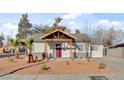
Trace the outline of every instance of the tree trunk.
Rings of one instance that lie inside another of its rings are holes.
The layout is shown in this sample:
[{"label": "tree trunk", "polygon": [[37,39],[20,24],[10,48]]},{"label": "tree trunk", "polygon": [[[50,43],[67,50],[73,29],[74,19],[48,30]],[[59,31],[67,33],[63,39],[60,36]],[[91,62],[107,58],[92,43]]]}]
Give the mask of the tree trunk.
[{"label": "tree trunk", "polygon": [[85,42],[87,43],[85,43],[86,51],[86,58],[89,62],[90,60],[90,54],[89,53],[90,43]]},{"label": "tree trunk", "polygon": [[15,48],[15,58],[17,59],[21,58],[19,56],[19,53],[18,48]]}]

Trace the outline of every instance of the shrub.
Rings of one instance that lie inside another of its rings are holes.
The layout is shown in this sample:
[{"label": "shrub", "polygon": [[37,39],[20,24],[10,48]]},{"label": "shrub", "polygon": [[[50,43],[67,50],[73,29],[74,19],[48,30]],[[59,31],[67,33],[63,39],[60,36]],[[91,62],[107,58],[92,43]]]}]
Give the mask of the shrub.
[{"label": "shrub", "polygon": [[69,65],[69,61],[67,59],[66,64],[67,65]]},{"label": "shrub", "polygon": [[46,64],[45,64],[40,68],[43,70],[47,70],[47,68],[48,68]]},{"label": "shrub", "polygon": [[35,57],[35,62],[38,62],[39,60],[38,56]]},{"label": "shrub", "polygon": [[100,63],[98,67],[98,69],[105,69],[106,68],[106,64],[102,63]]},{"label": "shrub", "polygon": [[13,59],[15,58],[9,58],[8,60],[11,62],[15,62],[17,61]]}]

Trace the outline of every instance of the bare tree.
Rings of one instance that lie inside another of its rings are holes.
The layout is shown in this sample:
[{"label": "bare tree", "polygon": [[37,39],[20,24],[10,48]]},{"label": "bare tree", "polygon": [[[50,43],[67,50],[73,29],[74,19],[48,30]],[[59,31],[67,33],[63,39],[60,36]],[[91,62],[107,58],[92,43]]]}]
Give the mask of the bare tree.
[{"label": "bare tree", "polygon": [[118,32],[118,30],[115,30],[113,27],[107,30],[103,29],[97,29],[96,33],[95,34],[98,39],[103,43],[104,47],[111,47],[112,46],[114,42],[112,41],[117,40],[117,35],[119,35]]},{"label": "bare tree", "polygon": [[104,55],[107,55],[107,50],[108,48],[113,46],[113,45],[118,43],[122,41],[124,36],[124,32],[121,30],[114,29],[114,27],[111,28],[106,30],[107,29],[97,29],[96,33],[95,34],[96,37],[101,41],[104,46]]},{"label": "bare tree", "polygon": [[94,32],[95,34],[96,29],[95,24],[92,19],[93,18],[88,17],[86,18],[85,19],[83,23],[83,30],[86,35],[86,38],[85,36],[84,40],[86,51],[86,60],[87,58],[90,62],[90,58],[92,58],[92,49],[91,48],[92,44],[92,40],[91,40],[93,36]]}]

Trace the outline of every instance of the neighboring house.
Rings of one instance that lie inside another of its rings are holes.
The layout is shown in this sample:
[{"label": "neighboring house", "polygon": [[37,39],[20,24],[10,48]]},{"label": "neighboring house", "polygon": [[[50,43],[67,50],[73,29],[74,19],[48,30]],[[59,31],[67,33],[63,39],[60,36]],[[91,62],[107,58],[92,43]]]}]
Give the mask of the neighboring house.
[{"label": "neighboring house", "polygon": [[115,45],[108,49],[107,52],[107,56],[117,57],[122,58],[124,58],[124,43],[120,43],[120,44]]},{"label": "neighboring house", "polygon": [[[87,36],[84,34],[77,35],[73,34],[70,34],[59,29],[56,29],[56,30],[52,32],[45,35],[44,35],[41,33],[36,33],[29,38],[33,38],[34,42],[32,46],[33,51],[34,55],[37,55],[42,56],[42,53],[47,53],[49,58],[86,58],[86,51],[87,53],[86,48],[87,48],[84,42],[83,38]],[[92,40],[91,38],[92,45],[91,45],[92,47],[89,47],[88,48],[88,54],[91,54],[92,57],[103,57],[103,46],[101,42],[99,42],[99,40],[95,38],[93,38]],[[92,48],[92,52],[91,49],[91,48]]]}]

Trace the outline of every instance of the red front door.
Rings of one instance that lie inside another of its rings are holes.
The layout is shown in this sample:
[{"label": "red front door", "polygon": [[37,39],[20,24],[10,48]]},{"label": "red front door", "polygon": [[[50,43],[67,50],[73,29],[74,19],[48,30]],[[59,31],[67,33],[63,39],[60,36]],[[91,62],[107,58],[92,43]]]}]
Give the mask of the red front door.
[{"label": "red front door", "polygon": [[62,55],[62,48],[61,44],[56,44],[56,58],[60,58]]}]

